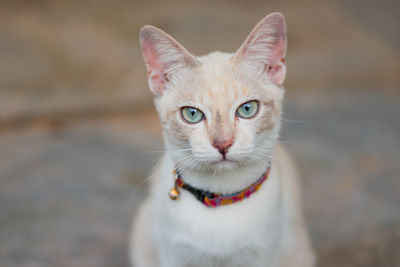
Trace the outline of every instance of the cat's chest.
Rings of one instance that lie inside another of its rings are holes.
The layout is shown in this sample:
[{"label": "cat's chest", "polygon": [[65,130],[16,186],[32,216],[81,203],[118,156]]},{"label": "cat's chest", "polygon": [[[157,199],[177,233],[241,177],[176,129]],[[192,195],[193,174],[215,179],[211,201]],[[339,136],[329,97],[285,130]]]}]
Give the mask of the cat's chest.
[{"label": "cat's chest", "polygon": [[174,201],[164,197],[162,201],[159,201],[158,209],[157,222],[161,224],[157,229],[161,229],[162,236],[175,246],[197,249],[211,253],[227,254],[247,248],[254,249],[264,249],[266,240],[276,238],[280,230],[280,223],[281,215],[279,186],[274,182],[268,181],[268,184],[263,186],[260,190],[252,195],[248,198],[236,203],[230,205],[214,208],[206,207],[196,199],[189,192],[183,191],[179,199]]}]

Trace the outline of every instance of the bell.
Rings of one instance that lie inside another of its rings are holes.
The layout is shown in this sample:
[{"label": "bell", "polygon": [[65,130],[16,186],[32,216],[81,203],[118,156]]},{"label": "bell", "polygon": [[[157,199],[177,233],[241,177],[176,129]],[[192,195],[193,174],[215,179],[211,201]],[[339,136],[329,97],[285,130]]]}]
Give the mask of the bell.
[{"label": "bell", "polygon": [[176,188],[172,188],[169,193],[169,195],[170,199],[175,200],[177,200],[179,197],[180,193]]}]

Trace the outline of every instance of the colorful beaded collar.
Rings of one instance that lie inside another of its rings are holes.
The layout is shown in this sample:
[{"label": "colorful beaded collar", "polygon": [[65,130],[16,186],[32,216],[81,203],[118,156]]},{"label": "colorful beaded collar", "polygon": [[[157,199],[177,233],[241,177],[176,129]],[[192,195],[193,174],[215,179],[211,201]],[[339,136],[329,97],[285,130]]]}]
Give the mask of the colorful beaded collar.
[{"label": "colorful beaded collar", "polygon": [[259,189],[264,181],[267,180],[270,172],[270,166],[267,169],[256,182],[241,191],[235,193],[229,194],[225,194],[215,193],[199,189],[185,183],[182,178],[178,171],[174,170],[173,172],[175,181],[175,186],[170,190],[169,195],[172,200],[175,200],[179,198],[180,193],[179,189],[184,189],[190,192],[195,198],[208,207],[215,207],[232,204],[243,200],[244,199],[249,197]]}]

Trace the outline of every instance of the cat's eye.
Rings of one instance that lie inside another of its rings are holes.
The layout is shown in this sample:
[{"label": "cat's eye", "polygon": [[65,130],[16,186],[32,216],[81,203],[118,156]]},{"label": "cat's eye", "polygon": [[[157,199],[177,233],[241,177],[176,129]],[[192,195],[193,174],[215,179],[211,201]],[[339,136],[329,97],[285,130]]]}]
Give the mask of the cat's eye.
[{"label": "cat's eye", "polygon": [[181,113],[183,120],[189,123],[197,123],[203,120],[204,119],[204,115],[199,109],[191,107],[184,107],[182,108],[181,109]]},{"label": "cat's eye", "polygon": [[258,101],[253,100],[245,103],[240,106],[239,107],[236,112],[236,116],[241,117],[239,118],[244,118],[248,119],[254,117],[256,114],[258,110]]}]

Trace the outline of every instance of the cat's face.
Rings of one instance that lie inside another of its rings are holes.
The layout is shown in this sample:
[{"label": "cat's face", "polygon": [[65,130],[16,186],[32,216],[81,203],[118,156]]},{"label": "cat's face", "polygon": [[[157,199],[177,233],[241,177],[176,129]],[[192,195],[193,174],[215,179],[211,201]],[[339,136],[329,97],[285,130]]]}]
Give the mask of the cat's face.
[{"label": "cat's face", "polygon": [[203,57],[195,58],[167,34],[153,27],[144,27],[141,32],[141,42],[146,63],[149,73],[150,88],[156,95],[155,102],[163,127],[167,150],[175,162],[177,168],[209,172],[218,172],[256,164],[267,165],[272,153],[273,147],[278,137],[280,127],[281,105],[284,91],[281,85],[285,75],[284,57],[286,52],[286,28],[282,15],[275,13],[263,19],[256,27],[236,54],[227,54],[216,52]]}]

